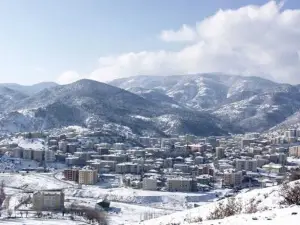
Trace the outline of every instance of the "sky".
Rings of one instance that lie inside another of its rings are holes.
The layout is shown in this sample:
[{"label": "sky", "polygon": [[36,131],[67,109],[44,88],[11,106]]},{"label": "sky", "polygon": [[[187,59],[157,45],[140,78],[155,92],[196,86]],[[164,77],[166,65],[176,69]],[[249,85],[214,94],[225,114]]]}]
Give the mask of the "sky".
[{"label": "sky", "polygon": [[241,75],[252,75],[259,76],[279,82],[294,83],[300,83],[300,0],[277,1],[247,0],[155,0],[148,1],[136,0],[71,0],[0,0],[0,83],[16,83],[28,85],[44,81],[52,81],[64,84],[85,78],[106,82],[114,79],[139,75],[167,75],[218,72]]}]

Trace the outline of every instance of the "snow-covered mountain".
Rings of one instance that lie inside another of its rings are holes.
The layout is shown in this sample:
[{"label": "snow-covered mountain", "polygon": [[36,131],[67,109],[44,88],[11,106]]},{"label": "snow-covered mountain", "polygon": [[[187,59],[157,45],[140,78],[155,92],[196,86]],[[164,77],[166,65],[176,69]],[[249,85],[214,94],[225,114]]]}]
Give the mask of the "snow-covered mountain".
[{"label": "snow-covered mountain", "polygon": [[272,127],[284,121],[290,116],[299,111],[300,107],[300,87],[287,84],[281,84],[257,77],[232,76],[223,74],[198,74],[200,75],[156,76],[139,76],[115,80],[110,83],[111,84],[132,92],[144,97],[145,94],[153,92],[159,92],[162,97],[159,101],[166,99],[174,105],[199,111],[204,111],[208,112],[222,120],[241,127],[246,131],[262,131]]},{"label": "snow-covered mountain", "polygon": [[47,88],[49,88],[53,87],[58,86],[58,84],[53,82],[40,82],[42,83],[33,84],[35,85],[31,85],[25,86],[27,85],[21,85],[13,83],[8,83],[0,84],[0,87],[4,87],[9,88],[13,90],[17,91],[26,95],[30,95],[35,94]]},{"label": "snow-covered mountain", "polygon": [[[177,104],[167,97],[162,101],[156,101],[162,97],[159,93],[150,94],[147,98],[107,84],[89,80],[80,80],[80,81],[67,85],[56,86],[52,88],[48,88],[36,94],[26,97],[19,101],[7,106],[0,115],[0,130],[11,132],[57,128],[74,125],[93,127],[108,127],[121,129],[136,134],[166,135],[171,134],[180,134],[191,133],[199,135],[215,135],[226,134],[230,129],[230,125],[225,124],[219,119],[208,113],[185,109]],[[170,107],[170,103],[174,105],[174,107]]]}]

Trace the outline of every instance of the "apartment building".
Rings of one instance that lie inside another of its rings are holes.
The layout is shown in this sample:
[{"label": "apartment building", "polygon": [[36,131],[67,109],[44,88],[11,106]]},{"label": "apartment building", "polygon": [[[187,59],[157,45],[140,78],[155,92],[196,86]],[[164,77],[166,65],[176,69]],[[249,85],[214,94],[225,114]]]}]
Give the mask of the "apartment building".
[{"label": "apartment building", "polygon": [[61,191],[38,191],[33,194],[32,202],[33,204],[33,209],[37,211],[50,210],[63,210],[64,208],[64,193]]},{"label": "apartment building", "polygon": [[153,191],[157,190],[157,179],[155,178],[144,178],[143,181],[143,189],[146,190],[151,190]]},{"label": "apartment building", "polygon": [[50,150],[45,150],[44,153],[44,157],[46,162],[54,162],[56,159],[54,151]]},{"label": "apartment building", "polygon": [[96,183],[97,183],[98,178],[97,175],[97,170],[89,166],[87,166],[79,170],[79,175],[78,182],[79,184],[92,185]]},{"label": "apartment building", "polygon": [[176,178],[169,178],[167,181],[167,190],[171,192],[189,192],[193,190],[194,188],[193,180],[190,178],[178,177],[174,177]]},{"label": "apartment building", "polygon": [[13,156],[16,158],[22,158],[23,156],[23,148],[17,147],[13,149]]},{"label": "apartment building", "polygon": [[78,182],[79,178],[79,168],[74,167],[74,168],[65,169],[63,173],[66,180],[68,180]]},{"label": "apartment building", "polygon": [[24,149],[23,152],[23,158],[29,160],[33,159],[32,158],[32,149]]},{"label": "apartment building", "polygon": [[292,156],[296,157],[300,157],[300,146],[293,146],[289,148],[289,155]]},{"label": "apartment building", "polygon": [[44,151],[40,149],[36,149],[32,150],[32,156],[33,160],[35,160],[39,162],[42,162],[44,158]]},{"label": "apartment building", "polygon": [[217,159],[221,159],[225,158],[225,151],[223,147],[216,147],[216,157]]},{"label": "apartment building", "polygon": [[243,178],[242,171],[236,171],[238,172],[232,171],[226,171],[225,173],[224,171],[223,181],[223,185],[228,186],[232,186],[237,187],[235,186],[240,186],[242,183]]}]

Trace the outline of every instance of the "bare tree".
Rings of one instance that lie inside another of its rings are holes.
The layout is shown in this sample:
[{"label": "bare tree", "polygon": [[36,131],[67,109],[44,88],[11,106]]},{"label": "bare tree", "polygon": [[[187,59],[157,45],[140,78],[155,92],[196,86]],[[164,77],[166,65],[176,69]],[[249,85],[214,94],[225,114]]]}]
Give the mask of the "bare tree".
[{"label": "bare tree", "polygon": [[300,205],[300,182],[297,182],[293,184],[283,184],[280,190],[280,194],[282,198],[283,196],[283,201],[281,202],[282,204],[293,205]]},{"label": "bare tree", "polygon": [[240,214],[242,210],[242,206],[241,201],[236,200],[236,198],[232,197],[234,198],[230,198],[225,202],[221,202],[217,205],[213,211],[211,211],[207,219],[210,220],[222,219],[226,217],[232,216],[238,214]]},{"label": "bare tree", "polygon": [[6,198],[6,195],[4,189],[4,181],[2,181],[0,185],[0,205],[1,207]]}]

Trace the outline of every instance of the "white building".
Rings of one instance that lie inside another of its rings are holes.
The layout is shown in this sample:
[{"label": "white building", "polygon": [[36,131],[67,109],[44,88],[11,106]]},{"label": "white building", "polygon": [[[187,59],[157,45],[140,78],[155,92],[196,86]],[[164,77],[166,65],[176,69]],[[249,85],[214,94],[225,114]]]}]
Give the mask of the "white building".
[{"label": "white building", "polygon": [[157,190],[157,179],[155,178],[144,178],[143,181],[143,189],[146,190],[153,190],[153,191]]},{"label": "white building", "polygon": [[54,162],[56,160],[55,153],[51,150],[45,150],[44,155],[45,161],[48,162]]}]

